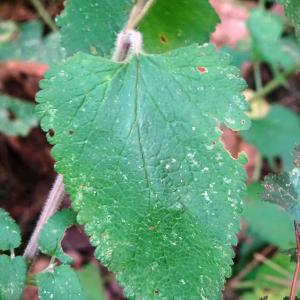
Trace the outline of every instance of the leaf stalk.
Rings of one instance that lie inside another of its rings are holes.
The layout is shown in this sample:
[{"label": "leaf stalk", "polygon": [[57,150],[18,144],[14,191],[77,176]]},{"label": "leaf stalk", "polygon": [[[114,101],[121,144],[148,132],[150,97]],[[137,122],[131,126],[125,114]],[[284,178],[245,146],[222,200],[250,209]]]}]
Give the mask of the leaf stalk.
[{"label": "leaf stalk", "polygon": [[296,73],[299,72],[300,68],[300,64],[299,64],[294,67],[284,72],[280,73],[272,80],[258,91],[257,91],[253,97],[249,99],[250,103],[252,101],[260,101],[260,99],[264,97],[280,86],[285,83],[287,78]]},{"label": "leaf stalk", "polygon": [[52,215],[57,211],[60,206],[65,194],[64,190],[63,177],[62,175],[58,175],[46,201],[45,205],[36,226],[25,250],[23,256],[24,257],[32,261],[37,252],[38,248],[38,241],[40,233],[43,227],[47,222]]},{"label": "leaf stalk", "polygon": [[122,62],[126,59],[131,49],[134,54],[140,53],[142,49],[142,37],[140,33],[135,30],[141,21],[156,0],[137,0],[131,12],[127,23],[123,30],[119,33],[117,38],[115,51],[113,55],[113,60],[117,62]]},{"label": "leaf stalk", "polygon": [[34,7],[39,15],[43,20],[49,27],[53,32],[57,32],[59,30],[57,26],[51,17],[46,9],[43,5],[40,0],[31,0],[31,2]]},{"label": "leaf stalk", "polygon": [[297,285],[300,269],[300,243],[299,228],[298,224],[295,220],[294,222],[295,233],[296,243],[296,253],[297,261],[293,277],[290,293],[290,300],[295,300],[296,291]]}]

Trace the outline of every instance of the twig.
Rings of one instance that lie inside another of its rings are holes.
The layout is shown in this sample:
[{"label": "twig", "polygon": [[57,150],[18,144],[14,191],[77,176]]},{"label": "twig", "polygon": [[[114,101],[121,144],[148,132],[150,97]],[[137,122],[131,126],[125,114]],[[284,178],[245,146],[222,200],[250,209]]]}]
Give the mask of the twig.
[{"label": "twig", "polygon": [[259,100],[267,95],[278,87],[285,83],[287,78],[300,70],[300,65],[296,65],[295,67],[284,72],[279,74],[271,81],[266,85],[259,91],[255,93],[255,95],[251,98],[249,99],[250,103],[252,101],[259,101]]},{"label": "twig", "polygon": [[297,261],[293,277],[290,293],[290,300],[295,300],[296,291],[297,283],[299,275],[300,267],[300,244],[299,229],[298,224],[295,220],[294,223],[295,232],[296,246],[296,251]]},{"label": "twig", "polygon": [[[263,279],[272,283],[274,283],[278,285],[280,285],[284,287],[290,287],[290,280],[285,279],[276,277],[271,275],[266,275]],[[296,291],[299,291],[300,290],[300,286],[298,282],[297,281]]]},{"label": "twig", "polygon": [[48,12],[40,1],[41,0],[31,0],[31,2],[34,7],[38,13],[39,15],[43,20],[50,28],[53,32],[59,31],[58,30],[58,28],[55,23],[52,19]]},{"label": "twig", "polygon": [[[240,272],[234,277],[228,281],[227,286],[227,288],[235,287],[238,283],[240,281],[252,270],[258,265],[262,262],[256,258],[258,257],[256,256],[254,256],[253,260]],[[277,249],[273,246],[267,246],[261,253],[261,255],[266,256],[268,256],[269,255]]]},{"label": "twig", "polygon": [[37,252],[38,246],[38,241],[40,232],[44,225],[49,219],[58,209],[63,199],[65,193],[64,190],[63,179],[62,175],[58,175],[46,201],[45,205],[38,221],[33,233],[27,246],[24,252],[23,256],[31,260],[33,259]]},{"label": "twig", "polygon": [[266,265],[275,271],[276,271],[284,276],[290,277],[290,273],[283,268],[279,265],[275,263],[263,255],[259,253],[256,253],[255,256],[256,259],[262,263]]}]

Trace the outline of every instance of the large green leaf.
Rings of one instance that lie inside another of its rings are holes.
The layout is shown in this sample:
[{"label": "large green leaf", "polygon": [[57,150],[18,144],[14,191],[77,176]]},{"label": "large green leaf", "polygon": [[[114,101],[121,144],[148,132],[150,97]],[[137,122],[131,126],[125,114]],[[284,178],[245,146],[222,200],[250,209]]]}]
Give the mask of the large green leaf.
[{"label": "large green leaf", "polygon": [[263,187],[259,184],[253,184],[248,187],[247,194],[247,198],[244,206],[243,217],[252,231],[253,231],[262,239],[267,242],[277,246],[285,250],[294,246],[295,242],[293,222],[287,213],[276,205],[262,200]]},{"label": "large green leaf", "polygon": [[[133,0],[87,0],[83,1],[79,0],[68,0],[65,10],[58,19],[58,25],[61,26],[62,38],[62,43],[70,55],[80,51],[96,55],[110,56],[114,47],[117,33],[121,31],[127,20],[134,2]],[[169,0],[157,0],[152,7],[140,25],[139,29],[142,33],[144,37],[144,50],[154,53],[162,52],[183,46],[189,45],[196,42],[203,43],[209,41],[209,35],[213,32],[218,20],[217,16],[207,0],[173,0],[171,5]]]},{"label": "large green leaf", "polygon": [[23,289],[25,283],[26,273],[27,267],[26,269],[26,264],[23,258],[19,257],[11,258],[5,255],[1,255],[0,258],[0,300],[16,300],[20,299]]},{"label": "large green leaf", "polygon": [[53,62],[61,61],[65,55],[65,51],[59,46],[60,40],[60,35],[57,33],[52,33],[44,38],[42,34],[43,34],[43,30],[42,23],[35,21],[31,21],[20,26],[15,34],[11,35],[11,38],[7,39],[3,41],[0,40],[0,61],[15,60],[26,60],[49,64]]},{"label": "large green leaf", "polygon": [[291,167],[293,162],[292,155],[293,150],[296,145],[300,144],[300,120],[299,116],[290,110],[280,105],[273,105],[265,118],[254,120],[252,126],[249,131],[242,132],[242,137],[248,142],[257,148],[257,150],[273,164],[275,158],[278,157],[282,158],[285,168],[287,169]]},{"label": "large green leaf", "polygon": [[37,284],[39,292],[39,299],[44,300],[85,300],[86,297],[83,291],[78,277],[76,273],[70,266],[66,265],[62,265],[57,267],[51,272],[40,273],[36,275],[37,280]]},{"label": "large green leaf", "polygon": [[300,39],[300,4],[299,0],[283,0],[286,14],[290,19],[295,27],[298,38]]},{"label": "large green leaf", "polygon": [[125,25],[134,2],[134,0],[68,0],[64,11],[57,21],[58,25],[61,27],[62,43],[68,54],[70,55],[80,51],[97,55],[110,55],[113,49],[117,35]]},{"label": "large green leaf", "polygon": [[199,47],[195,45],[160,55],[136,55],[127,63],[116,63],[102,58],[80,53],[67,60],[65,64],[54,67],[47,75],[41,86],[44,90],[38,94],[38,109],[42,117],[42,126],[45,131],[52,129],[49,141],[55,145],[53,150],[57,171],[63,174],[66,187],[71,196],[80,223],[86,224],[85,228],[96,248],[96,256],[117,275],[119,282],[124,285],[126,295],[138,299],[166,298],[197,299],[202,298],[219,299],[225,278],[230,275],[231,258],[233,254],[231,245],[237,242],[235,234],[238,230],[245,176],[240,162],[232,160],[220,141],[219,124],[223,123],[236,130],[249,128],[249,121],[243,112],[248,108],[241,93],[245,86],[236,68],[229,66],[229,56],[216,52],[212,45]]},{"label": "large green leaf", "polygon": [[0,95],[0,133],[4,133],[5,135],[14,136],[20,135],[21,136],[26,136],[32,128],[38,125],[38,119],[34,112],[34,105],[31,103],[23,101],[19,99],[14,98],[4,95]]},{"label": "large green leaf", "polygon": [[41,232],[38,243],[40,250],[44,253],[57,258],[64,263],[71,263],[72,259],[69,256],[65,255],[61,247],[61,242],[64,236],[65,230],[72,225],[76,223],[76,216],[74,212],[70,209],[65,209],[52,216],[44,226]]},{"label": "large green leaf", "polygon": [[281,37],[283,33],[284,29],[284,24],[282,19],[278,16],[272,13],[262,9],[254,9],[251,13],[250,17],[247,23],[250,33],[252,40],[252,47],[254,58],[263,61],[267,62],[275,68],[281,68],[288,69],[294,67],[295,63],[299,63],[299,55],[295,55],[287,48],[283,42]]},{"label": "large green leaf", "polygon": [[19,227],[6,211],[0,208],[0,250],[4,251],[16,248],[20,245],[21,241],[21,237]]},{"label": "large green leaf", "polygon": [[157,0],[141,24],[139,30],[143,33],[144,43],[144,47],[147,52],[154,53],[161,53],[176,48],[189,45],[193,43],[204,43],[209,41],[210,34],[214,31],[215,27],[219,20],[208,0],[173,0],[171,4],[169,0]]}]

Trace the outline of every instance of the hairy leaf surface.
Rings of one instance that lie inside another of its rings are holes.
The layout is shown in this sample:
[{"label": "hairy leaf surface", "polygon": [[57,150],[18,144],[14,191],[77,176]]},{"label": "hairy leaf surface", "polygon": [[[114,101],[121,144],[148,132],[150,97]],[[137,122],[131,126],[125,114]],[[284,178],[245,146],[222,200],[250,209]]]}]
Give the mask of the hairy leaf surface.
[{"label": "hairy leaf surface", "polygon": [[20,245],[21,241],[20,229],[16,223],[10,216],[6,211],[0,208],[0,250],[4,251],[16,248]]},{"label": "hairy leaf surface", "polygon": [[300,4],[299,0],[283,0],[286,14],[290,19],[295,27],[297,36],[298,36],[298,39],[300,39],[300,17],[299,19],[300,13]]},{"label": "hairy leaf surface", "polygon": [[38,95],[38,110],[43,117],[42,126],[45,131],[52,129],[53,136],[48,140],[55,145],[53,151],[58,172],[63,174],[66,187],[72,198],[74,207],[79,212],[78,221],[84,224],[93,244],[97,247],[96,256],[117,275],[119,282],[124,285],[126,296],[138,299],[152,299],[159,296],[163,299],[175,298],[180,294],[185,299],[219,299],[225,276],[230,274],[232,251],[231,245],[237,243],[235,234],[238,230],[242,195],[244,191],[244,173],[240,162],[232,160],[221,144],[219,127],[222,122],[236,130],[249,128],[249,121],[243,112],[248,108],[241,93],[245,86],[236,68],[229,66],[229,56],[216,53],[212,45],[199,47],[195,45],[162,55],[143,55],[132,57],[128,63],[116,63],[102,58],[80,53],[67,60],[65,64],[52,68],[41,85],[44,90]]},{"label": "hairy leaf surface", "polygon": [[23,257],[18,257],[12,258],[5,255],[0,255],[0,270],[1,268],[0,277],[0,300],[13,300],[20,299],[23,289],[25,283],[26,271],[27,270],[25,261],[24,261]]},{"label": "hairy leaf surface", "polygon": [[55,299],[64,300],[85,300],[86,297],[83,291],[78,277],[76,273],[70,266],[66,265],[62,265],[55,268],[53,272],[41,273],[37,274],[37,283],[39,291],[39,299],[44,300],[51,300]]},{"label": "hairy leaf surface", "polygon": [[[70,55],[80,51],[95,55],[110,56],[114,47],[117,34],[122,30],[128,18],[134,3],[134,0],[104,0],[68,0],[65,10],[58,19],[58,25],[61,26],[62,38],[62,43]],[[144,48],[151,53],[158,53],[167,51],[176,48],[189,45],[193,43],[203,43],[209,41],[209,35],[213,32],[218,21],[218,17],[207,0],[172,0],[172,6],[168,0],[157,0],[154,4],[138,28],[142,32],[144,39]]]},{"label": "hairy leaf surface", "polygon": [[12,136],[26,136],[32,128],[38,125],[38,119],[34,112],[34,105],[28,102],[8,96],[0,94],[0,133],[4,133],[5,135]]},{"label": "hairy leaf surface", "polygon": [[69,55],[73,54],[79,51],[101,56],[110,55],[113,49],[117,35],[125,25],[135,0],[69,0],[66,5],[66,8],[58,19],[57,23],[61,28],[62,44]]},{"label": "hairy leaf surface", "polygon": [[72,225],[76,223],[76,216],[74,212],[70,209],[65,209],[52,216],[44,226],[41,232],[40,237],[38,243],[40,250],[44,253],[57,258],[64,263],[71,263],[72,260],[69,256],[65,255],[61,247],[61,242],[64,236],[65,230]]},{"label": "hairy leaf surface", "polygon": [[264,196],[266,200],[277,204],[283,208],[292,216],[294,220],[300,221],[300,167],[295,167],[292,171],[283,173],[282,175],[276,176],[268,176],[265,180],[265,192]]},{"label": "hairy leaf surface", "polygon": [[264,185],[265,189],[264,198],[268,201],[275,203],[280,206],[288,212],[292,217],[292,218],[298,222],[300,222],[300,146],[296,146],[294,153],[294,167],[291,171],[278,175],[270,175],[265,178]]}]

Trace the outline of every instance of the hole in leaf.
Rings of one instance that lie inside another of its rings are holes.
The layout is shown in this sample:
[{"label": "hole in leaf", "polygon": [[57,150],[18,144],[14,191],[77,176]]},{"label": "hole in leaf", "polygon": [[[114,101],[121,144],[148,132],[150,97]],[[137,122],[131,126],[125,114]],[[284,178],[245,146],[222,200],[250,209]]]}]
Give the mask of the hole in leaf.
[{"label": "hole in leaf", "polygon": [[69,130],[69,135],[73,135],[74,133],[74,131],[73,130]]},{"label": "hole in leaf", "polygon": [[48,134],[50,137],[54,137],[55,133],[56,132],[52,129],[51,128],[48,132]]},{"label": "hole in leaf", "polygon": [[16,120],[16,116],[14,112],[10,109],[8,107],[7,111],[8,113],[8,117],[10,121],[12,121]]},{"label": "hole in leaf", "polygon": [[168,40],[166,36],[165,35],[161,35],[160,37],[160,41],[163,45],[164,44],[168,43]]},{"label": "hole in leaf", "polygon": [[160,291],[159,290],[155,290],[154,293],[156,295],[160,295]]}]

